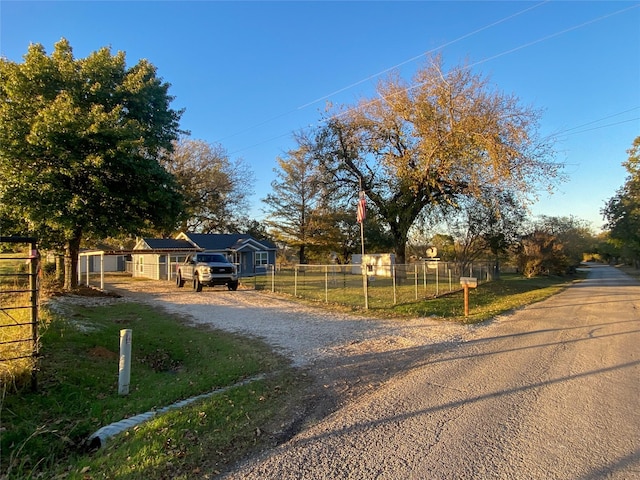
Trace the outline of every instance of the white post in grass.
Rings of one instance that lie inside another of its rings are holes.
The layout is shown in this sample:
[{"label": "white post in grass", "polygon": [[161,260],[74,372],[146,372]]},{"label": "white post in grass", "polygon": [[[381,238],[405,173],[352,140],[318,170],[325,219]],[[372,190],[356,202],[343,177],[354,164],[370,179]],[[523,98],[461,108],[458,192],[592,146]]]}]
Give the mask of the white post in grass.
[{"label": "white post in grass", "polygon": [[104,292],[104,252],[101,252],[100,255],[100,290]]},{"label": "white post in grass", "polygon": [[131,367],[132,329],[122,329],[120,332],[120,347],[119,370],[119,374],[118,393],[121,395],[128,395],[129,391]]}]

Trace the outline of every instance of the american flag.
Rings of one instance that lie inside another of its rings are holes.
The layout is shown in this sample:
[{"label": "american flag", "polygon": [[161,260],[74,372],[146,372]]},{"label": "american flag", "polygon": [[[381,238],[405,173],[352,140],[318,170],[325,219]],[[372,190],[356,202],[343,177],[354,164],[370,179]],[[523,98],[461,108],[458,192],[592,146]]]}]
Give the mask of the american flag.
[{"label": "american flag", "polygon": [[357,222],[362,224],[366,217],[366,199],[364,191],[359,192],[359,198],[357,208]]}]

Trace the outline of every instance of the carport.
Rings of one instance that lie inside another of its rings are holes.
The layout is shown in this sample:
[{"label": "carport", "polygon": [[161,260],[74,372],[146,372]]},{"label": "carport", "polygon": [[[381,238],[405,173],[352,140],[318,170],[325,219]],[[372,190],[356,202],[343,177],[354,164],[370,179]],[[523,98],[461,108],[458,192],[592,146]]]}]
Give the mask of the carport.
[{"label": "carport", "polygon": [[84,258],[85,270],[85,285],[90,287],[90,262],[92,258],[99,257],[100,290],[104,290],[105,256],[142,255],[166,255],[168,260],[168,272],[169,276],[171,271],[170,265],[178,263],[180,258],[191,253],[202,251],[202,249],[194,247],[177,249],[173,248],[160,248],[140,250],[92,250],[79,253],[78,279],[78,283],[82,285],[82,269],[79,267]]}]

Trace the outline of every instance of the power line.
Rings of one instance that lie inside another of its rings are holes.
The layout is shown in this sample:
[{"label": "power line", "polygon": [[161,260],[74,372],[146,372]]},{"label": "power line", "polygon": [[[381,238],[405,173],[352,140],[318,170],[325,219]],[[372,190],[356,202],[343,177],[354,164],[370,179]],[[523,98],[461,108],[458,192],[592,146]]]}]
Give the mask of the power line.
[{"label": "power line", "polygon": [[[543,37],[539,39],[529,42],[465,66],[468,69],[534,45],[595,23],[597,22],[628,11],[640,7],[640,3],[633,5],[601,16]],[[486,26],[443,45],[446,46],[468,37],[474,34],[501,23],[520,14],[538,7],[548,2],[549,0],[541,3]],[[261,125],[299,110],[304,107],[325,99],[334,94],[346,90],[352,86],[349,86],[298,108],[282,114],[260,123]],[[249,146],[238,149],[230,154],[236,153],[268,143],[276,139],[289,135],[289,133],[284,133]],[[351,85],[357,85],[391,70],[396,67],[392,67],[384,71],[371,76],[366,79]],[[420,84],[409,86],[401,91],[409,91],[420,86]],[[334,119],[345,115],[349,110],[330,117],[329,119]],[[240,132],[230,135],[224,138],[228,138],[252,129],[256,127],[250,127]],[[423,56],[420,55],[397,65],[402,65]],[[376,97],[368,103],[369,105],[380,100]],[[443,47],[442,46],[429,51],[432,53]],[[322,120],[317,124],[326,123],[327,120]],[[381,98],[386,101],[385,97]]]},{"label": "power line", "polygon": [[607,14],[560,31],[546,36],[536,40],[532,41],[490,57],[488,57],[478,62],[469,65],[469,68],[482,64],[488,61],[493,60],[502,56],[510,54],[522,49],[529,47],[564,34],[584,27],[613,16],[626,12],[626,11],[640,7],[640,4],[636,4],[629,7]]},{"label": "power line", "polygon": [[[614,114],[603,117],[599,119],[595,120],[567,129],[561,131],[556,134],[558,135],[565,134],[565,133],[594,124],[595,123],[627,113],[640,109],[640,105]],[[580,133],[579,131],[575,133]]]},{"label": "power line", "polygon": [[[609,127],[618,125],[631,122],[633,121],[640,120],[640,117],[636,117],[630,119],[608,124],[595,127],[578,131],[564,135],[562,136],[569,136],[578,134]],[[591,122],[594,123],[596,122]]]},{"label": "power line", "polygon": [[[541,38],[531,42],[526,43],[514,48],[502,52],[465,66],[464,69],[469,69],[495,59],[515,52],[569,32],[597,22],[606,18],[628,11],[628,10],[640,7],[640,3],[632,6],[604,15],[580,24]],[[405,88],[386,96],[379,95],[383,101],[402,92],[407,92],[417,88],[425,83],[418,83]],[[329,118],[336,119],[344,115],[353,109],[348,109],[344,112],[341,112]],[[379,101],[377,97],[364,104],[366,106],[373,104]]]},{"label": "power line", "polygon": [[402,66],[415,61],[420,58],[440,50],[446,47],[454,44],[488,29],[503,23],[543,5],[551,0],[546,0],[535,5],[522,10],[464,35],[421,54],[413,57],[400,63],[365,78],[333,92],[306,103],[300,106],[270,118],[246,128],[216,140],[214,143],[219,143],[224,140],[236,136],[273,121],[301,110],[352,88],[396,69]]},{"label": "power line", "polygon": [[494,22],[455,39],[402,62],[365,78],[317,99],[298,107],[297,111],[343,92],[368,81],[398,68],[454,44],[488,29],[501,24],[549,2],[550,0],[545,1]]}]

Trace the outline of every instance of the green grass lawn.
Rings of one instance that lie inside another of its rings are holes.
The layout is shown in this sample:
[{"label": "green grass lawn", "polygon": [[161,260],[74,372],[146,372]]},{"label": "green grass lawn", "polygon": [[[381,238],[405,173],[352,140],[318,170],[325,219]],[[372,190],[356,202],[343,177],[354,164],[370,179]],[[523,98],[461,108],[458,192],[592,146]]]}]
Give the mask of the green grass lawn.
[{"label": "green grass lawn", "polygon": [[[100,478],[182,478],[177,473],[208,465],[212,471],[243,454],[262,439],[256,432],[264,430],[282,411],[288,397],[294,397],[304,378],[290,368],[287,360],[275,354],[263,343],[222,332],[189,326],[158,310],[134,303],[117,303],[112,305],[93,307],[74,306],[66,316],[47,314],[47,326],[43,329],[38,392],[32,392],[25,388],[15,391],[5,384],[0,414],[2,428],[0,466],[7,478],[50,478],[64,474],[66,478],[94,478],[86,472],[100,472]],[[126,434],[97,452],[88,455],[84,441],[101,427],[115,421],[171,404],[179,400],[231,385],[260,373],[273,374],[265,379],[235,388],[177,411],[162,415]],[[130,395],[118,395],[119,330],[126,328],[133,331]]]},{"label": "green grass lawn", "polygon": [[401,304],[389,309],[388,313],[397,316],[427,316],[469,323],[478,323],[519,307],[540,301],[560,291],[580,277],[541,277],[528,279],[516,274],[505,274],[498,280],[482,284],[478,288],[469,290],[469,317],[464,317],[464,300],[462,290],[430,300]]},{"label": "green grass lawn", "polygon": [[[276,433],[288,419],[291,409],[303,403],[303,395],[311,380],[301,372],[291,368],[288,360],[274,353],[263,343],[227,333],[183,324],[178,318],[151,307],[129,302],[116,302],[109,305],[88,307],[76,305],[63,313],[44,312],[42,329],[39,390],[16,389],[4,383],[0,408],[0,478],[13,479],[46,478],[85,479],[102,478],[135,479],[161,478],[184,479],[214,474],[256,449],[273,444]],[[500,281],[483,284],[470,292],[470,317],[463,317],[462,293],[457,292],[431,300],[405,301],[390,307],[374,307],[367,311],[355,309],[356,314],[401,319],[406,317],[427,316],[445,321],[478,322],[504,312],[545,298],[564,288],[571,279],[551,277],[531,279],[506,274]],[[265,379],[235,387],[180,409],[161,415],[108,441],[105,448],[88,452],[85,442],[88,436],[104,425],[222,387],[233,386],[239,381],[264,373]],[[118,395],[119,331],[126,328],[133,331],[130,395]],[[313,303],[323,308],[350,309],[336,304],[325,304],[320,300]]]},{"label": "green grass lawn", "polygon": [[[478,323],[521,306],[542,300],[560,291],[571,283],[585,276],[583,273],[565,277],[547,276],[529,279],[517,274],[503,274],[499,280],[482,283],[475,289],[470,289],[469,298],[470,308],[468,317],[464,317],[464,297],[459,285],[454,285],[450,292],[447,284],[442,285],[437,297],[434,290],[430,290],[425,298],[421,282],[417,288],[412,281],[396,287],[395,304],[393,303],[394,289],[390,279],[378,280],[376,286],[369,289],[369,310],[362,309],[363,289],[361,277],[358,277],[358,285],[352,282],[348,288],[340,288],[329,293],[326,300],[324,284],[317,284],[314,288],[308,281],[303,289],[299,289],[295,301],[310,302],[324,308],[340,311],[347,311],[357,315],[399,319],[403,318],[424,317],[439,318],[448,321],[468,323]],[[415,300],[417,290],[419,299]]]},{"label": "green grass lawn", "polygon": [[[318,266],[304,265],[294,269],[279,269],[273,276],[269,274],[246,281],[257,289],[277,292],[312,301],[341,305],[355,310],[364,308],[363,279],[361,275],[352,271],[353,265]],[[388,310],[395,305],[433,298],[439,295],[459,289],[458,278],[454,278],[453,273],[443,268],[438,276],[432,268],[425,269],[418,265],[411,265],[397,270],[396,281],[390,276],[378,275],[369,275],[368,292],[368,307],[373,310]],[[486,279],[486,268],[480,280]]]}]

